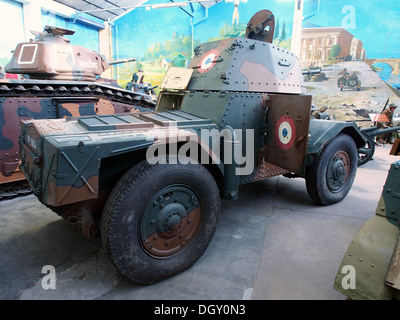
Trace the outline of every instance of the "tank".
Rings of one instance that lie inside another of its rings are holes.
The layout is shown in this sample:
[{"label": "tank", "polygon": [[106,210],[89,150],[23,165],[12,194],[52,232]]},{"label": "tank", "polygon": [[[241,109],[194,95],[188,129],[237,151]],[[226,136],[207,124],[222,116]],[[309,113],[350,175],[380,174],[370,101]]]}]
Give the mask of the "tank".
[{"label": "tank", "polygon": [[14,51],[11,59],[4,69],[8,73],[19,74],[19,79],[0,79],[0,128],[0,199],[12,197],[21,194],[31,193],[30,189],[18,167],[20,162],[18,150],[19,123],[21,119],[51,119],[67,117],[120,113],[129,113],[141,110],[153,110],[155,105],[150,96],[142,93],[136,93],[123,89],[114,81],[99,77],[110,65],[136,60],[134,58],[116,60],[107,62],[103,57],[96,52],[80,46],[71,45],[65,35],[73,35],[74,31],[49,26],[45,26],[44,32],[33,32],[35,39],[27,43],[19,43]]},{"label": "tank", "polygon": [[310,120],[312,97],[306,93],[298,58],[292,53],[272,44],[274,16],[269,10],[261,10],[248,23],[247,38],[232,38],[202,44],[194,49],[194,56],[187,68],[169,68],[163,80],[155,111],[135,113],[123,116],[111,115],[73,119],[39,120],[22,121],[21,136],[21,168],[39,200],[80,229],[86,237],[100,236],[107,255],[119,271],[134,282],[149,284],[168,278],[190,267],[205,251],[216,231],[221,199],[237,200],[241,185],[280,175],[303,178],[311,198],[319,205],[329,205],[342,200],[350,190],[357,171],[357,149],[366,143],[357,126],[348,122]]},{"label": "tank", "polygon": [[[399,266],[400,254],[400,188],[400,160],[391,164],[374,216],[366,222],[358,232],[350,244],[338,270],[334,283],[334,289],[342,293],[349,298],[355,300],[385,300],[400,299],[400,270]],[[390,155],[400,156],[400,139],[393,145]]]}]

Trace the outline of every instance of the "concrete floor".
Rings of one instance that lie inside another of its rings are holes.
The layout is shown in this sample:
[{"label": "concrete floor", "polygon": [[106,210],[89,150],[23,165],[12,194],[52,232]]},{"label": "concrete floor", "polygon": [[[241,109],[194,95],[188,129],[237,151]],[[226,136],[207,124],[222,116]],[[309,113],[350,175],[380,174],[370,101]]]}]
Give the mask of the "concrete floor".
[{"label": "concrete floor", "polygon": [[[105,256],[100,239],[88,240],[62,219],[39,203],[33,195],[0,202],[0,294],[0,299],[131,299],[150,300],[154,299],[237,300],[244,299],[265,300],[288,299],[311,299],[342,300],[346,297],[332,288],[341,261],[352,239],[362,225],[373,216],[391,163],[399,159],[389,155],[390,146],[377,147],[374,160],[359,168],[354,185],[348,196],[340,203],[326,207],[316,206],[308,196],[303,179],[290,179],[279,177],[242,186],[238,201],[223,201],[219,225],[213,241],[205,253],[195,265],[179,275],[151,286],[144,286],[133,284],[118,273]],[[55,289],[43,290],[42,285],[44,265],[54,265],[57,277]]]}]

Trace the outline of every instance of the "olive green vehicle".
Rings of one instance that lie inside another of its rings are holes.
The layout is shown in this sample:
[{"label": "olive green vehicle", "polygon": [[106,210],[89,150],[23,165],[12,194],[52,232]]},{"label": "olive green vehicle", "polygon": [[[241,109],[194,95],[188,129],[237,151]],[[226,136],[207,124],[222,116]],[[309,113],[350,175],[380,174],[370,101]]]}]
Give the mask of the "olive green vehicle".
[{"label": "olive green vehicle", "polygon": [[305,178],[307,190],[314,201],[321,205],[328,205],[342,200],[350,190],[357,170],[357,149],[366,143],[357,127],[354,123],[311,120],[311,96],[306,94],[298,59],[294,54],[271,43],[274,29],[274,16],[269,10],[257,12],[248,25],[245,38],[233,38],[203,44],[195,49],[194,57],[186,69],[170,68],[164,79],[155,112],[94,116],[49,120],[27,120],[22,122],[21,141],[21,167],[35,194],[41,202],[78,227],[88,237],[101,236],[106,253],[120,272],[137,283],[150,284],[172,276],[190,267],[206,250],[216,229],[220,207],[220,199],[238,199],[240,185],[279,175]]},{"label": "olive green vehicle", "polygon": [[[379,201],[376,210],[376,215],[367,221],[353,239],[343,259],[336,276],[334,284],[334,288],[351,299],[358,300],[367,300],[400,299],[400,179],[400,161],[396,161],[391,166]],[[400,139],[392,148],[391,155],[400,155]]]}]

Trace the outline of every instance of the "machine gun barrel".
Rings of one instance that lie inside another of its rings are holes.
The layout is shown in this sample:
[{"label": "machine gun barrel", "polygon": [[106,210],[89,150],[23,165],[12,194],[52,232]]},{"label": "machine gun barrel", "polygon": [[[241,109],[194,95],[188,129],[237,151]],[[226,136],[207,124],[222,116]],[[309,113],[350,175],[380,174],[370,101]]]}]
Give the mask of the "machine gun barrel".
[{"label": "machine gun barrel", "polygon": [[112,65],[124,63],[136,61],[136,58],[132,58],[134,57],[130,58],[126,58],[113,60],[108,61],[108,65]]}]

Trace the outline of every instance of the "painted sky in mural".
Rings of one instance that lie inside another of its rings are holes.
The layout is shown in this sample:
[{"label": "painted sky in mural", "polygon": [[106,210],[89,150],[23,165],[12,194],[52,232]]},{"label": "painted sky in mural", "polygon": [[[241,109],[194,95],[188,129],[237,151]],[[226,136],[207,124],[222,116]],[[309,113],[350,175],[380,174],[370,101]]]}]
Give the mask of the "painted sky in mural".
[{"label": "painted sky in mural", "polygon": [[[178,8],[169,8],[153,10],[146,10],[143,8],[138,8],[134,10],[129,14],[117,20],[115,24],[117,30],[116,32],[117,44],[125,44],[116,48],[116,55],[119,57],[126,57],[134,55],[138,57],[143,57],[148,48],[156,42],[162,42],[171,39],[175,33],[187,36],[192,36],[192,30],[194,40],[198,43],[208,41],[212,38],[217,37],[222,29],[228,25],[232,26],[232,21],[234,9],[234,4],[222,2],[211,7],[208,11],[200,10],[200,6],[193,6],[194,12],[188,7],[180,9]],[[280,22],[282,26],[285,21],[286,37],[290,37],[292,25],[294,6],[293,2],[288,2],[270,1],[267,8],[272,11]],[[240,3],[238,8],[239,14],[238,24],[242,26],[243,32],[246,24],[255,13],[260,10],[265,9],[265,0],[248,0],[247,3]],[[149,1],[145,3],[159,3],[162,1]],[[193,14],[193,30],[191,17],[188,13]]]},{"label": "painted sky in mural", "polygon": [[[400,12],[400,0],[372,0],[368,1],[350,0],[320,0],[317,7],[318,1],[305,0],[305,15],[311,12],[316,13],[308,18],[308,23],[315,26],[328,27],[344,27],[357,38],[364,42],[364,47],[367,52],[369,58],[400,57],[400,34],[398,27]],[[183,10],[178,8],[171,8],[146,11],[143,7],[136,9],[116,22],[117,28],[117,43],[124,43],[123,47],[119,46],[117,51],[118,57],[126,57],[134,54],[140,57],[144,55],[147,49],[155,42],[161,42],[171,38],[174,33],[190,36],[192,28],[190,16],[184,10],[192,12],[187,7]],[[221,2],[211,7],[206,14],[197,10],[194,13],[193,26],[193,35],[195,40],[203,42],[217,36],[226,25],[232,25],[232,19],[234,8],[233,3]],[[294,9],[294,0],[250,0],[239,3],[239,24],[246,24],[254,13],[263,9],[270,9],[280,23],[280,29],[285,22],[286,38],[291,37],[293,15]],[[158,3],[163,2],[154,0],[145,3]],[[354,20],[349,20],[350,15],[354,13]]]},{"label": "painted sky in mural", "polygon": [[[310,18],[308,22],[322,27],[343,26],[357,38],[363,41],[367,54],[367,58],[400,58],[400,33],[399,29],[400,17],[400,0],[371,0],[367,1],[351,0],[321,0],[319,11],[316,15]],[[354,15],[355,21],[349,21],[351,14],[351,10],[354,10]]]}]

